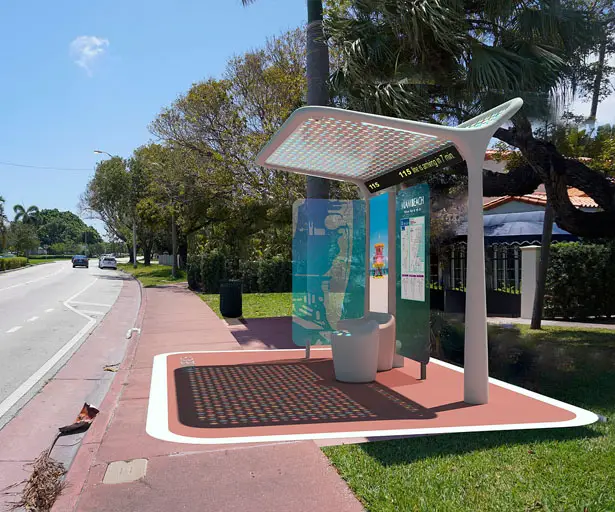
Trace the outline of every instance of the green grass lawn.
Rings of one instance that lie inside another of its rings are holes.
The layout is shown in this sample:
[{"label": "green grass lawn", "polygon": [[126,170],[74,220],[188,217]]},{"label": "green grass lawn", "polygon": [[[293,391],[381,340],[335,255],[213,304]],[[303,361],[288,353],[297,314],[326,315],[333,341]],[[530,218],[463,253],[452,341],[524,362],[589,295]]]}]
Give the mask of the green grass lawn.
[{"label": "green grass lawn", "polygon": [[[243,318],[261,318],[287,316],[292,315],[292,293],[271,293],[263,294],[256,293],[252,294],[243,294]],[[206,302],[219,317],[222,318],[220,311],[219,294],[199,294],[202,300]]]},{"label": "green grass lawn", "polygon": [[326,454],[368,511],[577,511],[582,512],[615,511],[615,428],[612,422],[615,417],[615,331],[546,327],[542,332],[530,334],[525,326],[519,326],[525,341],[533,344],[539,355],[531,371],[513,383],[588,409],[607,417],[611,421],[580,428],[445,435],[324,448]]},{"label": "green grass lawn", "polygon": [[595,346],[615,348],[615,330],[603,329],[594,329],[571,327],[547,326],[543,326],[541,330],[531,330],[529,325],[517,325],[521,332],[530,339],[537,342],[548,342],[562,344],[569,346],[585,346],[590,347]]},{"label": "green grass lawn", "polygon": [[133,275],[146,287],[162,286],[174,283],[185,282],[186,280],[186,275],[184,270],[177,269],[177,278],[173,279],[171,276],[171,267],[153,263],[149,266],[145,266],[144,264],[139,262],[136,269],[133,268],[132,264],[118,264],[118,268]]}]

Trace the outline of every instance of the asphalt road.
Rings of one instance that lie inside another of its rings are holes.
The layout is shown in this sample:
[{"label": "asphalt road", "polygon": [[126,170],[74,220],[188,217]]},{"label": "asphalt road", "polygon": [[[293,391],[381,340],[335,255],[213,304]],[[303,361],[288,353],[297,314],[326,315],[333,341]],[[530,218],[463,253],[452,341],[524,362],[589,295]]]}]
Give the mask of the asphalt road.
[{"label": "asphalt road", "polygon": [[118,297],[123,282],[116,271],[98,269],[97,260],[91,260],[89,269],[81,268],[73,269],[70,261],[50,263],[0,275],[0,428],[10,420],[18,411],[71,356],[109,310]]}]

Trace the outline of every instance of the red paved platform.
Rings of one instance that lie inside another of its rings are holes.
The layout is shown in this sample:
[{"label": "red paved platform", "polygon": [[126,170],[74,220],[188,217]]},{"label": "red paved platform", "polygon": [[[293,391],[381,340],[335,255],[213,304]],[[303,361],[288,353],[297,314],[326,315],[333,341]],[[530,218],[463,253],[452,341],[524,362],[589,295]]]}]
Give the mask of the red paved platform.
[{"label": "red paved platform", "polygon": [[595,414],[493,379],[490,384],[490,401],[487,405],[473,406],[463,402],[463,369],[434,360],[428,367],[428,380],[419,381],[419,364],[407,359],[405,367],[379,373],[376,382],[368,384],[348,384],[335,381],[330,349],[313,349],[311,360],[302,359],[304,350],[271,350],[208,352],[185,352],[157,355],[154,361],[146,432],[159,439],[180,443],[213,444],[343,438],[374,437],[494,430],[565,427],[589,424],[599,419]]}]

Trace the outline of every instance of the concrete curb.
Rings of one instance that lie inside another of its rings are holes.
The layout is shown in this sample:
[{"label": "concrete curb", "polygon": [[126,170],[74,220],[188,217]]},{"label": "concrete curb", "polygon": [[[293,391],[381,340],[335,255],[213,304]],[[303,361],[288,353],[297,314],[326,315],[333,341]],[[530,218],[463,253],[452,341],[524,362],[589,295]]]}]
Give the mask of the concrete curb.
[{"label": "concrete curb", "polygon": [[65,477],[66,487],[52,508],[52,512],[68,512],[74,510],[78,504],[79,498],[87,480],[96,455],[111,421],[119,404],[119,400],[130,376],[130,371],[141,335],[140,332],[146,307],[146,296],[143,291],[143,287],[140,281],[128,273],[139,285],[140,305],[136,316],[134,326],[140,331],[134,331],[128,342],[124,358],[116,375],[99,407],[100,412],[82,439],[78,451]]}]

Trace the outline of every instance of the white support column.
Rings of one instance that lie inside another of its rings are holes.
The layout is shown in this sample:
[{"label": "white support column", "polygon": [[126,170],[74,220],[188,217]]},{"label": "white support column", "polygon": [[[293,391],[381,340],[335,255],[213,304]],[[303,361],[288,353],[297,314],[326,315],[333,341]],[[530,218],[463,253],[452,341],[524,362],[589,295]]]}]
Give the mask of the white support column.
[{"label": "white support column", "polygon": [[[388,245],[387,249],[388,253],[388,313],[396,317],[397,273],[397,223],[396,212],[397,193],[400,187],[396,187],[388,192],[387,203],[388,229]],[[405,363],[405,358],[397,352],[399,344],[395,333],[396,346],[393,361],[393,367],[398,368],[403,367]]]},{"label": "white support column", "polygon": [[471,404],[487,404],[489,397],[487,329],[486,314],[486,287],[484,241],[482,166],[487,143],[483,146],[478,144],[463,151],[468,169],[468,234],[466,259],[467,263],[467,274],[465,330],[464,369],[464,402]]},{"label": "white support column", "polygon": [[541,247],[537,245],[521,247],[521,318],[528,319],[532,318],[534,300],[536,289],[538,268],[540,257],[540,251]]},{"label": "white support column", "polygon": [[370,242],[370,233],[371,229],[370,216],[370,194],[365,186],[360,187],[361,194],[365,202],[365,229],[366,233],[365,244],[365,286],[364,309],[364,317],[368,316],[370,309],[370,287],[371,281]]},{"label": "white support column", "polygon": [[397,229],[396,210],[397,190],[394,188],[387,193],[388,240],[387,248],[388,256],[388,275],[387,279],[388,287],[388,314],[396,315],[397,260],[396,262],[397,253],[396,246]]}]

